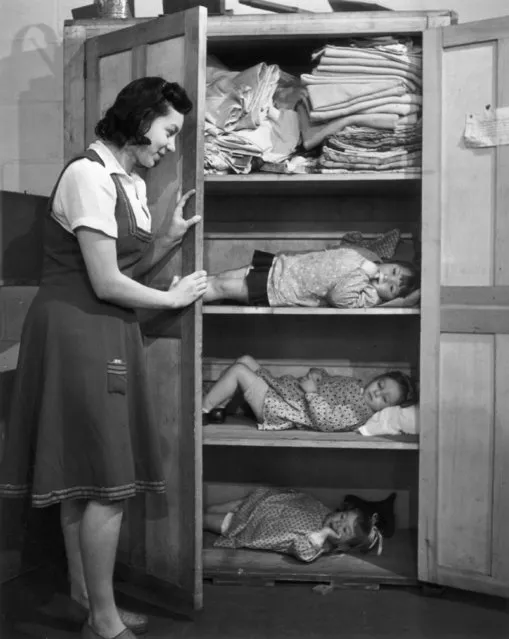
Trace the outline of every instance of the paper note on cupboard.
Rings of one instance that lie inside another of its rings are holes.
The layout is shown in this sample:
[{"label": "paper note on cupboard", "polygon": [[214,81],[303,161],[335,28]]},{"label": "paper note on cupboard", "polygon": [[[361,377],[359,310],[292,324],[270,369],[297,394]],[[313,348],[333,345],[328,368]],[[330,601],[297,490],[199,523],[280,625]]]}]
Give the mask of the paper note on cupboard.
[{"label": "paper note on cupboard", "polygon": [[490,147],[509,144],[509,107],[504,107],[493,109],[487,107],[483,113],[467,113],[464,139],[466,147]]}]

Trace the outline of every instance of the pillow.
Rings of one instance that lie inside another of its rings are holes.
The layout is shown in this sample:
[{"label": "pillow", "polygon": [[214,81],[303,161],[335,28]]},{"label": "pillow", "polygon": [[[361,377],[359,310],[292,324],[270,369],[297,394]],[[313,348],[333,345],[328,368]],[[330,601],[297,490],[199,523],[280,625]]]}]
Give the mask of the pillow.
[{"label": "pillow", "polygon": [[408,407],[394,406],[385,408],[375,414],[362,426],[358,429],[361,434],[365,436],[386,435],[398,435],[402,434],[419,435],[419,409],[418,405],[413,405]]},{"label": "pillow", "polygon": [[421,294],[421,289],[417,289],[413,291],[406,297],[398,297],[392,300],[377,305],[377,307],[414,307],[419,305]]}]

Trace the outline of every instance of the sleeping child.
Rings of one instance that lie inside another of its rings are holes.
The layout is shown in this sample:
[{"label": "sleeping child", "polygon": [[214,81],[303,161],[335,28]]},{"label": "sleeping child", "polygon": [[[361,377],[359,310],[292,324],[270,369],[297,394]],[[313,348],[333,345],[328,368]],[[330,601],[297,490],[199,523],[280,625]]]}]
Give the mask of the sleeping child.
[{"label": "sleeping child", "polygon": [[290,375],[275,377],[267,369],[263,368],[250,355],[245,355],[225,370],[203,398],[203,421],[205,425],[211,422],[222,423],[225,419],[225,407],[239,389],[253,412],[260,430],[308,429],[325,432],[357,430],[375,413],[389,406],[410,406],[418,401],[416,385],[410,377],[398,370],[381,374],[365,385],[358,379],[342,375],[331,376],[322,368],[311,368],[306,375],[300,378]]},{"label": "sleeping child", "polygon": [[256,489],[244,498],[209,507],[204,514],[204,528],[221,535],[214,545],[225,548],[246,548],[273,551],[291,555],[305,562],[310,562],[327,553],[357,551],[365,553],[375,549],[379,555],[382,550],[382,535],[377,526],[377,515],[367,516],[363,510],[358,508],[331,510],[318,500],[310,495],[291,489],[262,487]]},{"label": "sleeping child", "polygon": [[254,306],[287,307],[299,306],[306,307],[369,308],[401,298],[406,298],[420,286],[418,269],[410,262],[400,261],[385,261],[376,253],[364,247],[344,242],[339,247],[305,252],[285,252],[274,254],[256,250],[250,265],[209,276],[207,289],[203,299],[206,304],[224,299]]}]

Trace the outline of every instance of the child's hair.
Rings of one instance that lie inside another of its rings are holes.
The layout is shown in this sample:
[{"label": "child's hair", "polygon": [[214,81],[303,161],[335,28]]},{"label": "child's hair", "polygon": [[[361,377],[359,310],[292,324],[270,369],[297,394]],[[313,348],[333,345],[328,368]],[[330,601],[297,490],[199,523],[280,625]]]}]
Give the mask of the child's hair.
[{"label": "child's hair", "polygon": [[406,374],[400,371],[395,370],[383,373],[370,380],[370,382],[385,378],[389,378],[395,381],[400,387],[403,395],[402,400],[398,405],[405,407],[411,406],[419,402],[419,396],[418,385],[416,381]]},{"label": "child's hair", "polygon": [[336,542],[330,539],[333,546],[332,552],[348,552],[357,551],[365,554],[376,548],[377,555],[381,555],[383,544],[383,536],[376,524],[379,516],[375,513],[370,517],[361,510],[357,508],[341,508],[328,514],[323,525],[328,526],[336,532],[336,516],[346,511],[355,513],[354,536],[350,539],[341,540]]},{"label": "child's hair", "polygon": [[405,297],[420,287],[420,272],[417,266],[413,263],[408,261],[384,259],[383,262],[398,265],[409,272],[401,274],[401,287],[399,297]]}]

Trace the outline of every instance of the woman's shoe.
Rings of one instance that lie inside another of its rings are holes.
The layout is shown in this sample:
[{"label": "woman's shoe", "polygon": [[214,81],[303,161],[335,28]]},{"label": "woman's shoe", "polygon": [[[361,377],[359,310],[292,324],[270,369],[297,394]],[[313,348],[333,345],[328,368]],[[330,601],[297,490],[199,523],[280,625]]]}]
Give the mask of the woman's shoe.
[{"label": "woman's shoe", "polygon": [[[81,639],[105,639],[102,635],[98,634],[88,623],[85,623],[82,628],[81,633]],[[135,639],[135,635],[126,627],[125,629],[112,639]]]},{"label": "woman's shoe", "polygon": [[[142,614],[133,612],[118,608],[118,612],[121,620],[128,630],[137,635],[143,634],[147,632],[148,622],[148,617]],[[71,598],[69,607],[68,608],[68,616],[77,624],[86,624],[88,618],[89,612],[87,608],[75,600]]]}]

